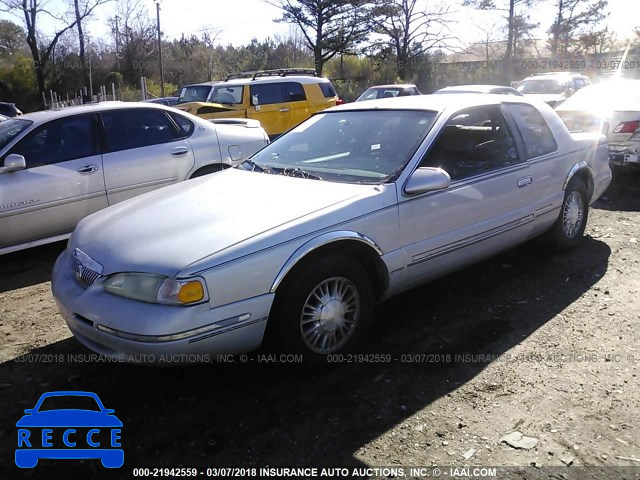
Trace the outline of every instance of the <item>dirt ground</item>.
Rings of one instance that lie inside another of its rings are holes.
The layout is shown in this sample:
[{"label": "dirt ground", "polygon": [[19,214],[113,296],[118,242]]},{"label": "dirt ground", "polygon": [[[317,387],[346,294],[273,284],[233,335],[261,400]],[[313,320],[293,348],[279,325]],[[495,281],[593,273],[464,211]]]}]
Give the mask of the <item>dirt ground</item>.
[{"label": "dirt ground", "polygon": [[[609,191],[591,209],[585,242],[568,255],[551,254],[535,241],[379,305],[366,360],[319,368],[284,362],[267,362],[255,352],[244,362],[153,368],[106,362],[92,354],[71,337],[51,298],[49,277],[54,260],[65,244],[56,244],[0,257],[0,478],[134,478],[134,467],[197,467],[197,476],[222,477],[216,467],[347,467],[331,478],[409,477],[409,466],[425,467],[414,477],[483,478],[640,478],[640,174],[616,178]],[[95,391],[123,422],[124,468],[108,471],[95,460],[41,460],[36,468],[22,471],[15,467],[16,423],[25,408],[32,408],[42,393],[57,390]],[[531,438],[525,448],[515,448],[500,440],[514,431]],[[507,467],[494,476],[478,467]],[[366,470],[366,467],[405,467],[391,471]],[[321,477],[321,470],[293,477]],[[223,478],[248,477],[241,470]]]}]

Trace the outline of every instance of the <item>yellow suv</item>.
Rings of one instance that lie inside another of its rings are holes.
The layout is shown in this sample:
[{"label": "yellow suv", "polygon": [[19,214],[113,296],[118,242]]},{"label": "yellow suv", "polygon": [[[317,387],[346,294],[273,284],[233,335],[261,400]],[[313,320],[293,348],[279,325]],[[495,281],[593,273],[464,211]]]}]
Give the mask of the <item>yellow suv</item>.
[{"label": "yellow suv", "polygon": [[[206,119],[233,118],[244,118],[257,119],[272,139],[300,123],[315,113],[340,103],[334,88],[328,79],[317,77],[314,69],[302,69],[282,69],[240,73],[229,76],[225,81],[214,84],[205,101],[180,103],[175,107]],[[180,98],[187,98],[190,86],[184,86]]]}]

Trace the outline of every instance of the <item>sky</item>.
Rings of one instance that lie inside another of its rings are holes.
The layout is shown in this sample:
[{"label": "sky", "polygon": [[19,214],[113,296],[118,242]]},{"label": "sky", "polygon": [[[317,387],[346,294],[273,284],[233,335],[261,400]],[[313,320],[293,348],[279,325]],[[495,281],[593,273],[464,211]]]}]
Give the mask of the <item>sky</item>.
[{"label": "sky", "polygon": [[[217,33],[216,42],[223,45],[232,44],[238,46],[249,43],[253,37],[261,40],[276,36],[287,36],[293,27],[286,24],[272,22],[281,15],[280,10],[263,0],[160,0],[161,29],[166,38],[178,38],[184,33],[188,35],[209,31],[213,38]],[[477,12],[469,8],[460,7],[460,1],[447,2],[456,12],[453,27],[454,33],[466,44],[481,40],[484,35],[481,28],[489,29],[495,24],[497,30],[505,24],[499,12]],[[616,31],[621,38],[630,36],[634,27],[640,26],[640,17],[638,17],[638,0],[609,0],[609,9],[611,14],[607,21],[610,29]],[[539,38],[547,38],[546,32],[554,18],[554,0],[542,0],[528,12],[534,22],[539,22],[540,26],[535,35]],[[88,26],[89,33],[94,38],[109,35],[105,20],[114,14],[114,0],[109,4],[102,6]],[[70,3],[68,0],[42,0],[60,11],[64,11]],[[155,0],[140,0],[148,9],[150,14],[155,18]],[[52,34],[54,24],[48,20],[43,26],[46,34]],[[5,13],[0,13],[0,18],[11,18]],[[501,39],[500,31],[494,39]]]},{"label": "sky", "polygon": [[[192,32],[213,27],[220,29],[218,40],[224,45],[228,44],[241,45],[249,43],[253,37],[262,40],[277,34],[286,36],[290,28],[288,24],[274,23],[273,20],[281,16],[280,10],[262,0],[161,0],[161,20],[163,33],[171,37],[179,37],[182,32]],[[443,2],[459,12],[454,15],[457,20],[456,34],[467,43],[480,40],[484,33],[474,25],[479,23],[485,28],[496,24],[500,26],[504,23],[499,13],[493,12],[477,12],[470,8],[459,7],[460,1],[454,2]],[[626,38],[640,23],[638,0],[609,0],[609,9],[611,13],[608,23],[611,28]],[[528,12],[534,22],[539,22],[538,36],[544,39],[554,16],[554,1],[543,0]],[[155,2],[151,0],[144,0],[150,9],[155,15]]]}]

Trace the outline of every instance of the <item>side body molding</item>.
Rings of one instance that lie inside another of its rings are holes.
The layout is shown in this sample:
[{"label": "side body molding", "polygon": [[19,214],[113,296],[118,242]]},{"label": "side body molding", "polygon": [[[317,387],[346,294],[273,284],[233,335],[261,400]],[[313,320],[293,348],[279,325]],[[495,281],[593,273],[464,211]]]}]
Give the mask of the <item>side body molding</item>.
[{"label": "side body molding", "polygon": [[372,248],[378,255],[383,256],[381,248],[371,239],[359,233],[351,231],[333,231],[321,235],[310,240],[295,251],[285,263],[274,280],[270,290],[271,293],[274,293],[285,277],[297,263],[307,255],[317,249],[335,242],[347,240],[350,241],[357,241],[365,244]]}]

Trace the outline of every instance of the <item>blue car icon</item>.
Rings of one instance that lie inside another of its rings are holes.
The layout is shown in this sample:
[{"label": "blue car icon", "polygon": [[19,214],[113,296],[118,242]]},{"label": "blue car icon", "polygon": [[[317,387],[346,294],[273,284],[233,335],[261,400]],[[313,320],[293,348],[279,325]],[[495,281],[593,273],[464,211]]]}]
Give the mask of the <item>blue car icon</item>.
[{"label": "blue car icon", "polygon": [[18,446],[15,452],[15,464],[21,468],[34,468],[40,459],[100,459],[103,466],[107,468],[120,468],[124,462],[124,452],[121,446],[121,429],[124,424],[114,415],[114,410],[105,408],[97,395],[91,392],[75,391],[44,392],[33,409],[25,409],[25,415],[17,422],[18,434]]}]

